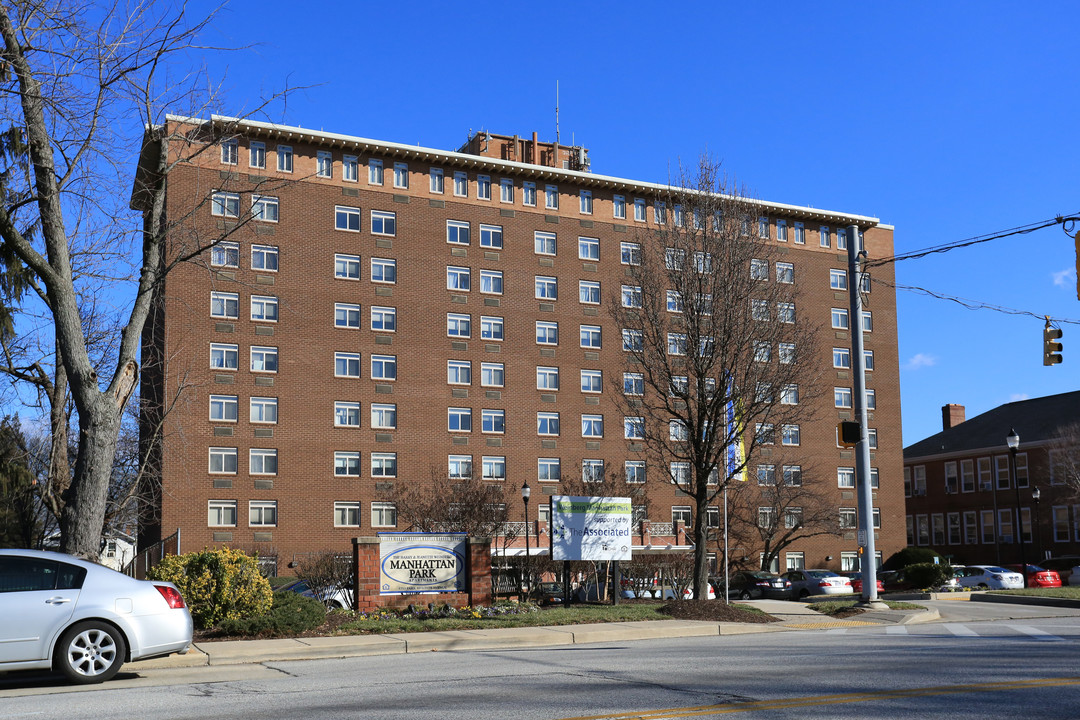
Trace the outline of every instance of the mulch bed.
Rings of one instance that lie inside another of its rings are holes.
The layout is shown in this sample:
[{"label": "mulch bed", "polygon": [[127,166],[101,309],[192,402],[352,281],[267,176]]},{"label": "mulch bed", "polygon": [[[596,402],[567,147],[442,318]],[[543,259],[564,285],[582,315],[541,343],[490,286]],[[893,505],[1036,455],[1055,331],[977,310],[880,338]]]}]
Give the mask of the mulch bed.
[{"label": "mulch bed", "polygon": [[719,622],[764,623],[779,621],[779,619],[764,613],[751,611],[737,605],[731,605],[713,600],[686,600],[679,602],[669,603],[658,611],[677,619]]}]

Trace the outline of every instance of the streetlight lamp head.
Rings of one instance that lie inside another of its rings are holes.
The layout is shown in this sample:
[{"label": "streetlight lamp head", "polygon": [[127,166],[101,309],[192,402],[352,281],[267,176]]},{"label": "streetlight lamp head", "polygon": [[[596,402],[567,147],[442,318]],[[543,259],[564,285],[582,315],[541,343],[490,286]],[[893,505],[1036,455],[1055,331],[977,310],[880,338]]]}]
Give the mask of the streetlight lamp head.
[{"label": "streetlight lamp head", "polygon": [[1015,429],[1011,429],[1010,433],[1007,437],[1007,443],[1008,447],[1012,450],[1016,450],[1019,446],[1020,438]]},{"label": "streetlight lamp head", "polygon": [[521,489],[521,496],[523,501],[527,503],[531,495],[531,489],[526,480]]},{"label": "streetlight lamp head", "polygon": [[1038,502],[1041,498],[1041,490],[1037,487],[1032,489],[1031,493],[1033,501]]}]

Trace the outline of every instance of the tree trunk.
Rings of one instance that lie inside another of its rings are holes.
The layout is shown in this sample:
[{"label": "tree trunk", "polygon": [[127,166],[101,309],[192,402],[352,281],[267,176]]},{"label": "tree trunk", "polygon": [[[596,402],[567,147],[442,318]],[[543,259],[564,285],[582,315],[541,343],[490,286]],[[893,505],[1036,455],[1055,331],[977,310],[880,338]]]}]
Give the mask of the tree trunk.
[{"label": "tree trunk", "polygon": [[109,484],[120,426],[121,410],[117,409],[117,404],[109,394],[91,390],[88,394],[93,396],[81,409],[79,415],[79,446],[73,481],[64,496],[64,506],[60,519],[61,539],[61,551],[96,561],[101,549],[102,530]]},{"label": "tree trunk", "polygon": [[[699,497],[696,498],[696,511],[694,521],[694,540],[695,544],[694,553],[694,600],[708,600],[709,581],[707,547],[708,538],[707,509],[708,494],[707,493],[698,493]],[[705,485],[707,480],[699,481],[699,484]]]}]

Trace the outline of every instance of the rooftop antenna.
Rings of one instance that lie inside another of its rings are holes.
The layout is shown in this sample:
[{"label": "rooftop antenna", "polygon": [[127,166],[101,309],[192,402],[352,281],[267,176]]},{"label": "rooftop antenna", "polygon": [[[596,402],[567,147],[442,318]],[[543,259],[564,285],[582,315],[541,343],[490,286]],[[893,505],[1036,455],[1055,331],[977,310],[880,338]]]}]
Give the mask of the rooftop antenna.
[{"label": "rooftop antenna", "polygon": [[557,79],[556,86],[556,105],[555,109],[556,129],[556,144],[559,144],[560,140],[559,125],[559,82]]}]

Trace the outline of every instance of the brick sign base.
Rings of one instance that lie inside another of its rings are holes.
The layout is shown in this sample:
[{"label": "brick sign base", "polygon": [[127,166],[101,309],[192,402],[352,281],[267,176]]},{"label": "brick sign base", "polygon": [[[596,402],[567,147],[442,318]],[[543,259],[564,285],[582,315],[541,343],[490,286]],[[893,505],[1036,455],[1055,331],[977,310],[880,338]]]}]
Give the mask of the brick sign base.
[{"label": "brick sign base", "polygon": [[353,557],[355,572],[354,610],[367,611],[382,608],[403,608],[411,604],[448,604],[454,607],[491,605],[491,579],[490,540],[486,538],[467,538],[466,592],[450,593],[391,595],[380,595],[380,540],[376,537],[353,538]]}]

